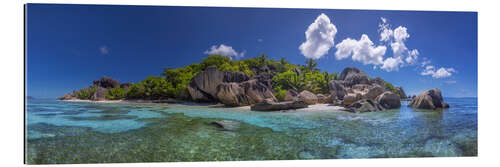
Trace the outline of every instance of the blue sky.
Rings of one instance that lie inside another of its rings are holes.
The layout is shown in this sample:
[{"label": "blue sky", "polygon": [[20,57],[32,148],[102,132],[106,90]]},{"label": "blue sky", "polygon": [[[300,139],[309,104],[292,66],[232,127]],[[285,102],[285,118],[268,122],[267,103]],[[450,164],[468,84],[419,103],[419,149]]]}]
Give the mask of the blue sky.
[{"label": "blue sky", "polygon": [[150,75],[159,76],[165,67],[179,67],[200,61],[210,53],[221,53],[234,59],[252,58],[264,53],[270,58],[277,59],[284,57],[292,63],[304,64],[306,57],[315,58],[319,63],[319,69],[331,72],[341,72],[344,67],[352,66],[362,69],[372,77],[378,76],[398,86],[402,86],[408,94],[416,94],[429,88],[440,88],[446,97],[477,97],[477,13],[471,12],[388,11],[357,10],[244,8],[173,7],[161,6],[124,6],[28,4],[27,9],[27,46],[26,69],[27,94],[36,97],[53,98],[90,85],[92,81],[103,76],[108,76],[123,82],[138,82]]}]

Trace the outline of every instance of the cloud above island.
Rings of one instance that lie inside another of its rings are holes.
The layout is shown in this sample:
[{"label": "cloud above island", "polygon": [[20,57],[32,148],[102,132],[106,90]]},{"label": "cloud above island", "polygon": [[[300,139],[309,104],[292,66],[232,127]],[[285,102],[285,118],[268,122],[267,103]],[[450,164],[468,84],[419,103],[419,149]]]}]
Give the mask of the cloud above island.
[{"label": "cloud above island", "polygon": [[235,51],[231,46],[220,44],[219,46],[215,45],[211,46],[210,49],[205,51],[204,54],[210,55],[217,54],[228,57],[232,59],[238,59],[244,57],[246,51],[240,52]]},{"label": "cloud above island", "polygon": [[318,59],[322,57],[327,54],[330,48],[334,46],[334,38],[337,32],[337,28],[324,13],[321,13],[315,20],[312,24],[310,24],[308,28],[305,32],[306,37],[306,41],[302,43],[299,47],[299,49],[303,55],[307,58]]},{"label": "cloud above island", "polygon": [[386,46],[375,46],[373,42],[369,38],[366,34],[363,34],[359,40],[349,38],[345,39],[341,42],[335,46],[337,50],[335,54],[336,59],[339,60],[347,58],[351,56],[352,60],[363,63],[365,65],[371,64],[372,65],[378,65],[383,64],[383,57],[386,51]]},{"label": "cloud above island", "polygon": [[425,70],[421,72],[421,75],[425,76],[428,75],[432,76],[434,78],[446,78],[451,76],[453,74],[451,73],[456,73],[456,70],[453,68],[446,68],[442,67],[436,70],[435,66],[429,65],[427,66],[426,66]]},{"label": "cloud above island", "polygon": [[109,50],[107,46],[104,45],[99,47],[99,51],[101,54],[102,55],[108,55],[109,54]]}]

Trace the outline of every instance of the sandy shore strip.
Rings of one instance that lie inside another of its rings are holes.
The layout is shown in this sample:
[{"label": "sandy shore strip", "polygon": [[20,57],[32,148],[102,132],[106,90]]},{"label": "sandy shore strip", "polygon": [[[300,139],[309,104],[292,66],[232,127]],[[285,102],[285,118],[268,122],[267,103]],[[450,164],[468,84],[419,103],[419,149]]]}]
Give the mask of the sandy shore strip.
[{"label": "sandy shore strip", "polygon": [[[62,100],[60,101],[75,102],[95,103],[110,104],[142,104],[159,105],[163,104],[172,105],[198,106],[201,106],[213,108],[217,108],[237,110],[246,111],[251,111],[251,106],[228,107],[222,104],[198,103],[186,101],[172,100],[107,100],[97,101],[89,100],[74,99],[70,100]],[[335,106],[331,104],[314,104],[310,105],[306,108],[290,110],[285,110],[288,111],[310,112],[313,111],[340,111],[345,108],[340,106]],[[273,112],[280,112],[278,111],[270,111]]]}]

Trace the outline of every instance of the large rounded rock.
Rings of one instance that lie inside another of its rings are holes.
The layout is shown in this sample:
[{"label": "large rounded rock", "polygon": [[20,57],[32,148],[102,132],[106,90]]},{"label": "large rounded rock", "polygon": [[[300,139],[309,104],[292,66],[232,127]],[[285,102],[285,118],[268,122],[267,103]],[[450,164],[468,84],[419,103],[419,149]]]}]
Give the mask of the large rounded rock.
[{"label": "large rounded rock", "polygon": [[400,97],[396,94],[392,92],[388,91],[385,91],[385,92],[379,95],[375,100],[377,102],[384,108],[387,109],[392,109],[399,108],[401,105]]},{"label": "large rounded rock", "polygon": [[318,103],[324,103],[322,104],[326,103],[330,103],[331,99],[330,99],[331,97],[330,96],[326,96],[322,94],[317,94]]},{"label": "large rounded rock", "polygon": [[305,90],[301,92],[298,96],[299,99],[306,102],[306,103],[310,105],[318,103],[318,99],[316,95],[311,92],[310,92],[306,90]]},{"label": "large rounded rock", "polygon": [[356,68],[352,67],[346,67],[342,72],[339,79],[344,81],[344,86],[349,87],[350,87],[357,84],[368,84],[369,82],[368,75],[367,77],[366,73]]},{"label": "large rounded rock", "polygon": [[350,112],[360,113],[369,112],[373,112],[382,111],[383,109],[378,103],[370,99],[363,99],[355,102],[354,103],[347,106],[346,106],[344,110]]},{"label": "large rounded rock", "polygon": [[286,93],[285,98],[284,96],[284,101],[293,101],[296,97],[297,99],[298,93],[296,91],[292,90],[288,90]]},{"label": "large rounded rock", "polygon": [[386,87],[385,82],[382,78],[378,77],[371,79],[369,82],[370,85],[378,85],[382,87],[383,88],[385,88]]},{"label": "large rounded rock", "polygon": [[258,111],[276,111],[294,109],[306,108],[309,106],[308,105],[305,101],[299,100],[283,102],[279,102],[279,103],[268,100],[263,101],[265,102],[255,104],[251,106],[251,110]]},{"label": "large rounded rock", "polygon": [[266,99],[270,99],[273,101],[278,101],[274,95],[273,94],[271,89],[270,89],[265,85],[255,79],[253,79],[241,83],[240,86],[245,90],[245,94],[248,98],[249,102],[249,104],[261,103],[262,102]]},{"label": "large rounded rock", "polygon": [[378,85],[374,85],[376,86],[373,86],[367,90],[367,92],[363,94],[363,98],[366,99],[376,100],[374,99],[380,95],[380,94],[384,93],[385,89]]},{"label": "large rounded rock", "polygon": [[233,82],[231,83],[224,83],[220,84],[217,88],[217,97],[219,101],[227,106],[237,106],[248,105],[249,103],[246,95],[244,89],[239,86],[239,84]]},{"label": "large rounded rock", "polygon": [[397,90],[399,95],[401,99],[406,99],[407,97],[406,92],[405,94],[404,90],[402,86],[398,87],[396,87],[396,91]]},{"label": "large rounded rock", "polygon": [[240,83],[246,81],[250,79],[250,77],[244,73],[239,71],[234,71],[236,72],[226,72],[224,73],[223,82],[235,82]]},{"label": "large rounded rock", "polygon": [[120,86],[120,82],[109,77],[103,76],[105,77],[103,77],[99,80],[97,80],[93,81],[93,85],[95,86],[104,88],[109,89],[113,88],[118,87]]},{"label": "large rounded rock", "polygon": [[95,92],[94,93],[90,98],[91,100],[95,101],[99,101],[106,100],[105,95],[107,94],[108,90],[108,89],[101,87],[97,87]]},{"label": "large rounded rock", "polygon": [[335,94],[336,95],[338,99],[343,99],[343,98],[347,93],[343,85],[342,81],[337,80],[333,80],[328,83],[329,89],[331,94]]},{"label": "large rounded rock", "polygon": [[363,97],[360,96],[362,95],[358,93],[350,93],[345,96],[344,97],[342,104],[342,105],[346,106],[350,105],[359,100]]},{"label": "large rounded rock", "polygon": [[441,108],[449,108],[449,104],[445,103],[442,97],[440,89],[434,88],[423,92],[413,99],[409,105],[411,107],[417,108],[420,109],[428,109],[433,110]]},{"label": "large rounded rock", "polygon": [[61,100],[71,100],[75,98],[70,94],[66,94],[63,96],[56,99]]},{"label": "large rounded rock", "polygon": [[210,66],[205,69],[205,70],[200,72],[195,76],[193,78],[187,87],[190,95],[194,101],[216,101],[217,86],[223,82],[224,78],[224,72],[223,72],[219,70],[214,66]]}]

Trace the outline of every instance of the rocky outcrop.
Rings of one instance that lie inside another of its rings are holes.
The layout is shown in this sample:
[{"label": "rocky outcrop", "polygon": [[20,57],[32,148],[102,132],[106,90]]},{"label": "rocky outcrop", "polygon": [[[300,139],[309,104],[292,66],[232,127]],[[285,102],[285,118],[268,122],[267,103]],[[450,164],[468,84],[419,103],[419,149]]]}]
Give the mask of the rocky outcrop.
[{"label": "rocky outcrop", "polygon": [[63,96],[56,99],[58,100],[69,100],[76,99],[70,94],[66,94]]},{"label": "rocky outcrop", "polygon": [[271,89],[270,89],[265,85],[261,83],[254,79],[247,81],[241,83],[240,86],[244,88],[245,92],[245,95],[248,96],[249,102],[249,104],[253,104],[262,102],[266,99],[270,99],[273,101],[278,101],[274,95],[273,94]]},{"label": "rocky outcrop", "polygon": [[352,67],[346,67],[342,72],[339,79],[344,81],[343,83],[345,87],[350,87],[357,84],[368,84],[369,82],[368,75],[367,77],[366,73],[356,68]]},{"label": "rocky outcrop", "polygon": [[276,111],[294,109],[306,108],[309,106],[308,105],[305,101],[299,100],[290,101],[282,102],[275,102],[267,100],[261,103],[254,104],[251,106],[251,110],[258,111]]},{"label": "rocky outcrop", "polygon": [[306,102],[306,103],[310,105],[318,103],[318,97],[314,94],[313,93],[306,90],[305,90],[300,93],[299,92],[298,99],[299,99]]},{"label": "rocky outcrop", "polygon": [[378,85],[374,85],[376,86],[373,86],[369,88],[368,88],[367,92],[362,95],[364,97],[362,98],[368,99],[375,100],[376,97],[383,93],[384,93],[385,89]]},{"label": "rocky outcrop", "polygon": [[343,82],[338,80],[333,80],[328,83],[328,84],[330,92],[331,93],[336,95],[338,99],[343,99],[346,94],[347,94],[346,90],[343,85]]},{"label": "rocky outcrop", "polygon": [[343,110],[350,112],[360,113],[369,112],[375,112],[385,110],[378,103],[370,99],[363,99],[355,102],[354,103],[347,106]]},{"label": "rocky outcrop", "polygon": [[327,96],[326,96],[322,94],[317,94],[316,96],[318,100],[318,103],[323,103],[323,104],[327,103],[331,103],[330,101],[332,100],[328,99],[331,97]]},{"label": "rocky outcrop", "polygon": [[99,80],[97,80],[93,81],[93,85],[99,87],[106,88],[104,89],[109,89],[113,88],[118,87],[120,86],[120,82],[109,77],[103,76],[105,77],[103,77]]},{"label": "rocky outcrop", "polygon": [[386,109],[392,109],[399,108],[401,105],[400,97],[396,94],[389,91],[385,91],[385,92],[379,95],[375,100],[375,101],[381,105],[381,107],[385,108]]},{"label": "rocky outcrop", "polygon": [[224,82],[233,82],[240,83],[246,81],[250,79],[250,77],[244,73],[239,71],[234,71],[236,72],[224,72],[223,81]]},{"label": "rocky outcrop", "polygon": [[131,85],[132,87],[133,83],[128,82],[126,83],[119,84],[121,85],[119,86],[125,90],[127,90]]},{"label": "rocky outcrop", "polygon": [[205,70],[200,72],[195,76],[193,78],[187,87],[190,95],[194,101],[215,101],[216,97],[217,90],[217,86],[222,83],[223,83],[224,77],[224,72],[223,72],[219,70],[214,66],[210,66],[205,69]]},{"label": "rocky outcrop", "polygon": [[220,84],[217,88],[217,97],[219,101],[227,106],[234,106],[249,105],[249,100],[247,96],[245,94],[245,90],[237,83],[231,82],[233,83],[224,83]]},{"label": "rocky outcrop", "polygon": [[347,106],[352,104],[357,101],[361,99],[361,94],[357,93],[350,93],[345,96],[344,97],[342,104],[342,105]]},{"label": "rocky outcrop", "polygon": [[408,98],[405,92],[404,93],[404,89],[400,86],[401,87],[396,87],[396,91],[397,90],[399,95],[401,99],[407,99]]},{"label": "rocky outcrop", "polygon": [[385,89],[386,85],[385,86],[385,81],[379,77],[377,77],[370,80],[370,85],[378,85]]},{"label": "rocky outcrop", "polygon": [[425,91],[414,98],[409,105],[411,107],[421,109],[427,109],[434,110],[438,109],[449,108],[449,105],[446,103],[444,101],[440,90],[436,88],[434,88],[429,90]]},{"label": "rocky outcrop", "polygon": [[108,91],[108,89],[101,87],[97,87],[95,92],[94,93],[90,98],[90,100],[97,101],[99,101],[106,100],[105,95]]},{"label": "rocky outcrop", "polygon": [[292,90],[288,90],[286,93],[285,98],[284,96],[284,101],[292,101],[297,98],[298,94],[296,91]]},{"label": "rocky outcrop", "polygon": [[273,89],[272,84],[272,79],[274,75],[272,74],[264,73],[266,74],[261,74],[256,76],[255,79],[259,82],[266,86],[267,88],[271,90]]}]

